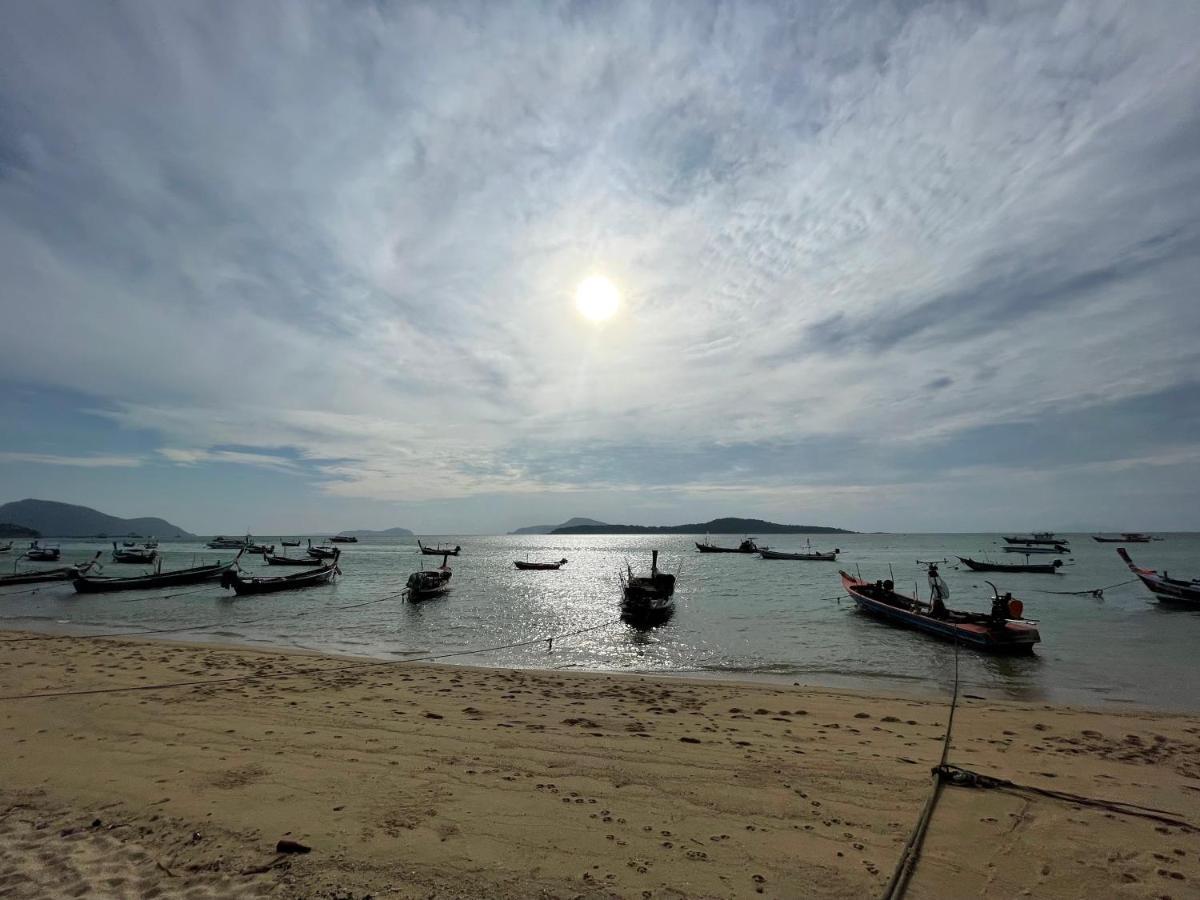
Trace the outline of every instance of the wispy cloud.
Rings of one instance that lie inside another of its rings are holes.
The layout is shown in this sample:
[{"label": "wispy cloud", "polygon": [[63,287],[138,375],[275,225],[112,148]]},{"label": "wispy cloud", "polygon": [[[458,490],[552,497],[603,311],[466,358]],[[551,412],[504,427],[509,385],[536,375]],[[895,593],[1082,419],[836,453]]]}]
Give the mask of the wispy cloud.
[{"label": "wispy cloud", "polygon": [[0,462],[15,463],[25,463],[37,465],[79,467],[77,468],[129,468],[141,466],[145,462],[142,458],[133,456],[95,455],[76,456],[36,453],[8,452],[0,452]]},{"label": "wispy cloud", "polygon": [[[54,3],[15,7],[0,38],[0,262],[6,274],[0,376],[84,391],[103,400],[106,420],[157,436],[161,458],[180,465],[241,464],[301,473],[332,497],[405,500],[645,489],[740,491],[749,503],[781,485],[923,484],[930,472],[994,463],[973,438],[1094,408],[1135,423],[1130,401],[1195,379],[1200,311],[1192,296],[1200,275],[1200,18],[1183,5],[1073,3],[1012,8],[888,4],[712,4],[474,5],[470,14],[435,3],[215,7],[201,18],[176,8],[133,3],[73,8],[68,28]],[[600,329],[578,319],[570,304],[575,283],[598,270],[622,286],[622,315]],[[1143,458],[1136,429],[1116,428],[1105,446],[1057,441],[1045,464]],[[1169,424],[1172,409],[1158,406],[1149,429]],[[1200,444],[1200,427],[1174,439]]]}]

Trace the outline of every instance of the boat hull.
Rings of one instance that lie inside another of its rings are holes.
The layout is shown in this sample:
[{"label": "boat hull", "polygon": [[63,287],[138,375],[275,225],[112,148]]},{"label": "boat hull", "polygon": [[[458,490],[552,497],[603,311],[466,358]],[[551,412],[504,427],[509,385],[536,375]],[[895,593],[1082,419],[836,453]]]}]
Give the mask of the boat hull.
[{"label": "boat hull", "polygon": [[99,593],[141,589],[154,589],[199,583],[218,579],[233,566],[229,563],[195,568],[173,572],[127,578],[109,578],[101,576],[82,576],[74,579],[74,587],[77,593]]},{"label": "boat hull", "polygon": [[[1040,635],[1036,628],[1027,624],[1007,621],[1001,629],[991,625],[934,618],[910,608],[905,608],[876,599],[865,591],[872,586],[841,571],[843,587],[854,601],[859,610],[886,622],[979,650],[999,654],[1022,655],[1032,653],[1036,643],[1040,642]],[[912,598],[900,598],[914,605]]]},{"label": "boat hull", "polygon": [[0,587],[6,586],[57,581],[64,581],[78,575],[78,568],[65,568],[38,572],[17,573],[10,575],[0,576]]},{"label": "boat hull", "polygon": [[972,571],[1044,574],[1058,574],[1059,566],[1052,564],[1008,564],[977,561],[970,558],[956,557]]},{"label": "boat hull", "polygon": [[552,570],[559,570],[563,564],[562,562],[548,563],[538,563],[523,561],[514,561],[515,567],[519,570],[535,570],[539,571]]},{"label": "boat hull", "polygon": [[765,550],[758,551],[761,558],[771,560],[823,561],[836,561],[840,550],[824,553],[820,552],[802,553],[790,553]]},{"label": "boat hull", "polygon": [[1155,570],[1145,569],[1135,565],[1124,548],[1118,548],[1117,553],[1126,563],[1128,567],[1146,587],[1160,600],[1200,607],[1200,581],[1187,582],[1177,579],[1172,579],[1165,575],[1161,575]]}]

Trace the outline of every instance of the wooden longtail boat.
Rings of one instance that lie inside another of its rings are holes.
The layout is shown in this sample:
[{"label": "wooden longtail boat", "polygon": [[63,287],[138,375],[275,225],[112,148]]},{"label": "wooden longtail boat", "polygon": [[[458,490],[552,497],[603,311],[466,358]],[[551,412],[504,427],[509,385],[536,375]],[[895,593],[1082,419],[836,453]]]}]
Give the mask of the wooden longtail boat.
[{"label": "wooden longtail boat", "polygon": [[1148,543],[1156,539],[1151,536],[1141,533],[1123,533],[1118,537],[1113,537],[1102,535],[1093,535],[1092,539],[1097,542],[1104,543]]},{"label": "wooden longtail boat", "polygon": [[524,561],[514,561],[515,567],[520,570],[557,570],[569,561],[564,558],[557,562],[548,562],[544,563]]},{"label": "wooden longtail boat", "polygon": [[336,553],[334,558],[314,569],[283,576],[247,576],[235,567],[229,569],[221,577],[221,587],[232,588],[237,595],[249,595],[289,590],[322,585],[330,583],[339,572]]},{"label": "wooden longtail boat", "polygon": [[237,558],[228,563],[218,563],[165,572],[158,571],[150,574],[128,577],[112,577],[81,574],[74,579],[74,587],[77,593],[98,593],[142,589],[156,589],[205,582],[219,578],[236,564]]},{"label": "wooden longtail boat", "polygon": [[772,560],[828,561],[836,561],[840,548],[827,552],[813,551],[809,542],[807,549],[801,552],[791,553],[771,550],[767,548],[761,548],[759,554],[763,559]]},{"label": "wooden longtail boat", "polygon": [[[1040,642],[1040,635],[1035,625],[1018,619],[1022,612],[1019,601],[1011,601],[1005,617],[946,609],[943,617],[931,615],[931,605],[897,593],[889,581],[870,583],[841,570],[842,585],[861,611],[896,625],[920,631],[942,639],[959,642],[965,646],[990,652],[1018,654],[1031,653],[1035,644]],[[936,581],[943,585],[934,566],[930,571],[931,587]]]},{"label": "wooden longtail boat", "polygon": [[6,586],[68,580],[87,572],[96,564],[103,551],[97,551],[95,557],[86,563],[81,563],[73,566],[39,571],[15,572],[9,575],[0,576],[0,587]]},{"label": "wooden longtail boat", "polygon": [[45,562],[58,561],[61,555],[61,549],[56,545],[41,545],[38,540],[34,540],[28,549],[23,554],[24,558],[33,561]]},{"label": "wooden longtail boat", "polygon": [[311,539],[309,539],[307,549],[308,556],[314,559],[333,559],[340,551],[330,545],[323,545],[315,547],[312,544]]},{"label": "wooden longtail boat", "polygon": [[658,550],[653,550],[650,576],[635,576],[629,565],[621,577],[622,592],[621,619],[632,626],[639,628],[648,628],[665,623],[671,618],[675,610],[673,598],[677,576],[657,570]]},{"label": "wooden longtail boat", "polygon": [[312,556],[298,557],[277,556],[272,553],[263,554],[263,558],[268,565],[288,566],[299,567],[312,567],[319,564],[319,559]]},{"label": "wooden longtail boat", "polygon": [[707,536],[704,542],[694,542],[697,549],[703,553],[732,553],[753,554],[768,549],[766,547],[761,548],[756,545],[754,538],[750,537],[745,538],[737,547],[724,547],[710,543]]},{"label": "wooden longtail boat", "polygon": [[120,547],[114,540],[113,544],[112,559],[113,563],[132,564],[146,564],[153,563],[158,556],[157,550],[132,547]]},{"label": "wooden longtail boat", "polygon": [[301,545],[301,541],[299,539],[290,541],[281,538],[280,541],[281,545],[285,547],[298,547]]},{"label": "wooden longtail boat", "polygon": [[1061,560],[1055,560],[1051,563],[1045,564],[1038,564],[1026,563],[1022,564],[994,563],[986,561],[978,561],[971,558],[966,558],[959,556],[959,560],[970,569],[976,571],[1049,574],[1057,574],[1059,569],[1063,564]]},{"label": "wooden longtail boat", "polygon": [[449,553],[444,553],[442,565],[435,570],[422,570],[411,574],[406,583],[405,591],[407,600],[411,602],[418,602],[442,595],[449,590],[449,582],[452,576],[452,572],[448,565],[448,559]]},{"label": "wooden longtail boat", "polygon": [[1156,570],[1142,568],[1135,565],[1124,548],[1118,548],[1116,552],[1124,560],[1128,567],[1146,587],[1160,599],[1200,606],[1200,579],[1185,580],[1170,578],[1166,572],[1159,574]]},{"label": "wooden longtail boat", "polygon": [[425,546],[419,539],[417,541],[420,552],[425,555],[438,556],[459,556],[462,547],[456,545],[453,549],[443,548],[440,542],[436,548]]},{"label": "wooden longtail boat", "polygon": [[335,535],[330,538],[331,543],[358,543],[358,539],[356,536],[348,535]]}]

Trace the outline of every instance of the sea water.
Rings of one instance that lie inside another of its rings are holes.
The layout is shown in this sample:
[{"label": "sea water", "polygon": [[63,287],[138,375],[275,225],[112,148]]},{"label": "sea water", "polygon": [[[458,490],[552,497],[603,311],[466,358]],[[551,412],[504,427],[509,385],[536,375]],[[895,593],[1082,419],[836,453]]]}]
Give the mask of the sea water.
[{"label": "sea water", "polygon": [[[1111,545],[1074,534],[1060,575],[973,573],[958,564],[957,555],[1019,563],[996,534],[813,535],[813,549],[842,549],[838,562],[770,561],[742,554],[700,554],[690,535],[612,535],[427,536],[429,542],[462,545],[462,555],[450,558],[452,590],[444,597],[414,604],[397,597],[411,571],[440,564],[442,559],[420,555],[411,538],[371,540],[342,546],[342,577],[333,585],[237,599],[216,582],[158,591],[76,595],[68,582],[0,588],[0,628],[97,633],[157,631],[162,638],[314,651],[395,660],[432,657],[454,664],[752,679],[901,693],[946,692],[954,680],[955,646],[859,614],[840,588],[839,568],[871,580],[893,578],[899,591],[929,596],[924,570],[916,560],[941,560],[952,608],[989,611],[991,590],[985,579],[1025,602],[1025,616],[1038,622],[1043,640],[1032,657],[995,657],[962,648],[958,662],[963,690],[989,697],[1096,706],[1131,704],[1171,710],[1200,711],[1196,679],[1200,649],[1200,612],[1161,604],[1139,583],[1117,585],[1133,578]],[[660,549],[660,568],[678,573],[677,612],[669,624],[643,633],[617,622],[622,570],[648,571],[651,549]],[[1164,541],[1127,546],[1136,563],[1180,576],[1200,576],[1200,534],[1170,534]],[[163,543],[164,570],[232,556],[195,543]],[[63,541],[63,565],[90,557],[108,542]],[[781,550],[803,550],[804,535],[766,535],[759,541]],[[555,561],[569,559],[559,571],[518,571],[513,560]],[[262,574],[291,574],[299,569],[264,566],[258,557],[243,557],[243,568]],[[139,574],[146,566],[109,564],[105,575]],[[1104,595],[1056,593],[1101,588]],[[741,535],[712,538],[733,547]]]}]

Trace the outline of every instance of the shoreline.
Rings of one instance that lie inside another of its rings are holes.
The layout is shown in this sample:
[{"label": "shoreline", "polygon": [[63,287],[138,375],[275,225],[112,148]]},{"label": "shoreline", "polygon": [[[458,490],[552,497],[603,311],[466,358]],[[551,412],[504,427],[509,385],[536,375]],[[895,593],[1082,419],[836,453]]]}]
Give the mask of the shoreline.
[{"label": "shoreline", "polygon": [[[932,678],[924,679],[892,674],[816,672],[777,673],[735,670],[665,670],[607,669],[567,666],[492,664],[453,661],[495,651],[476,649],[455,654],[445,651],[429,654],[440,658],[427,664],[488,670],[516,670],[533,672],[638,677],[736,685],[758,685],[847,692],[864,696],[949,702],[951,687]],[[413,665],[406,656],[348,652],[266,640],[234,640],[224,636],[213,638],[199,631],[188,634],[186,629],[164,629],[162,635],[132,630],[128,633],[100,630],[104,627],[31,619],[38,627],[9,620],[0,626],[0,636],[12,632],[71,638],[130,640],[234,650],[239,649],[286,655],[320,656],[350,660]],[[1069,692],[1080,700],[1032,696],[1016,696],[993,687],[970,684],[969,691],[988,701],[1047,705],[1084,711],[1109,712],[1135,712],[1169,715],[1200,715],[1200,703],[1194,708],[1143,703],[1133,699],[1097,697],[1077,691]],[[414,652],[411,656],[420,660],[425,654]]]},{"label": "shoreline", "polygon": [[[145,638],[47,637],[4,631],[0,693],[102,692],[0,702],[0,881],[17,897],[94,893],[200,897],[239,896],[559,897],[858,897],[880,893],[925,801],[947,721],[946,700],[705,679],[378,661]],[[1180,896],[1200,885],[1198,833],[1055,801],[955,788],[943,791],[909,895]],[[1089,710],[965,697],[955,717],[950,762],[1022,783],[1187,813],[1200,793],[1200,717],[1184,714]],[[275,843],[284,837],[312,847],[309,855],[276,855]],[[161,683],[202,682],[168,689]]]}]

